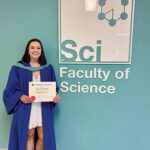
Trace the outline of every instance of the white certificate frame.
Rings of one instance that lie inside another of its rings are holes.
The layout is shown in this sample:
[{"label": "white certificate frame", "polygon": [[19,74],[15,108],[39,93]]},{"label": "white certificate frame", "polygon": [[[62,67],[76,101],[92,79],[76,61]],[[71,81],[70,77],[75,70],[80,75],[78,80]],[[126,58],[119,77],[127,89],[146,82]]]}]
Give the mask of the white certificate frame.
[{"label": "white certificate frame", "polygon": [[[35,101],[32,102],[53,102],[53,99],[56,95],[56,82],[35,82],[31,81],[33,82],[29,82],[29,97],[34,96],[36,97]],[[47,90],[49,91],[51,92],[47,92]]]}]

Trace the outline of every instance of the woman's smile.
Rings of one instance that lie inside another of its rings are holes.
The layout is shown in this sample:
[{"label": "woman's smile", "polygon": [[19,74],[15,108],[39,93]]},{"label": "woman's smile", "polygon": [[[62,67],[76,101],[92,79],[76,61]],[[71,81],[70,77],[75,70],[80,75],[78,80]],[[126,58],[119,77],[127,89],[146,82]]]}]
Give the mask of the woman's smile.
[{"label": "woman's smile", "polygon": [[39,53],[38,52],[34,52],[31,54],[35,55],[39,55]]}]

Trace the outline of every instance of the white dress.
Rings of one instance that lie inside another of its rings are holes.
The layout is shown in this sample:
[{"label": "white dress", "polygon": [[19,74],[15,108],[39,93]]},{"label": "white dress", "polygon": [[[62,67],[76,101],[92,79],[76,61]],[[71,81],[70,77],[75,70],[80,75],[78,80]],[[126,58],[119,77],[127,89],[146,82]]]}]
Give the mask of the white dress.
[{"label": "white dress", "polygon": [[[41,102],[33,102],[31,105],[31,109],[30,118],[29,125],[28,129],[30,129],[34,128],[38,126],[42,126],[42,115],[41,106]],[[40,82],[40,74],[37,79],[32,75],[34,83],[35,82]]]}]

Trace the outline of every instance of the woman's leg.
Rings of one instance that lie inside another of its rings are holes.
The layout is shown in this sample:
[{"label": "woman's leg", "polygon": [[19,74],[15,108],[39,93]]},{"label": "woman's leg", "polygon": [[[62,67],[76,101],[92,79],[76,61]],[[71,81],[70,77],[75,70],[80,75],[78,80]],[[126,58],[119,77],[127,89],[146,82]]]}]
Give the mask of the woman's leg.
[{"label": "woman's leg", "polygon": [[41,126],[37,126],[38,140],[36,144],[36,150],[43,150],[43,127]]},{"label": "woman's leg", "polygon": [[26,150],[34,150],[34,140],[35,128],[30,129],[28,130],[28,134],[27,141]]}]

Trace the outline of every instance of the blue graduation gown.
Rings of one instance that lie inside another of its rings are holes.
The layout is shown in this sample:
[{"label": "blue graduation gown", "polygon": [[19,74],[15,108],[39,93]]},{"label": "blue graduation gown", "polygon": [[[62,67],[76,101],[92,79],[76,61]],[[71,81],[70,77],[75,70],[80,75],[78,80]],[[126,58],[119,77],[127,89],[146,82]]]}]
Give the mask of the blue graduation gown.
[{"label": "blue graduation gown", "polygon": [[[9,139],[8,150],[26,150],[26,145],[28,132],[28,128],[30,116],[31,108],[31,103],[24,104],[20,99],[20,98],[23,94],[28,95],[30,95],[28,93],[29,81],[32,81],[32,71],[15,66],[12,66],[7,83],[6,87],[3,93],[3,101],[6,108],[8,114],[13,114],[10,135]],[[53,107],[54,102],[43,102],[41,103],[42,111],[42,118],[43,134],[44,150],[56,150],[55,134],[54,129]],[[54,70],[51,64],[49,64],[49,65],[41,70],[40,71],[41,81],[56,81],[55,75]],[[32,67],[27,63],[23,61],[22,64],[25,66]],[[57,91],[58,93],[58,86],[57,81],[56,83]]]}]

